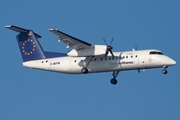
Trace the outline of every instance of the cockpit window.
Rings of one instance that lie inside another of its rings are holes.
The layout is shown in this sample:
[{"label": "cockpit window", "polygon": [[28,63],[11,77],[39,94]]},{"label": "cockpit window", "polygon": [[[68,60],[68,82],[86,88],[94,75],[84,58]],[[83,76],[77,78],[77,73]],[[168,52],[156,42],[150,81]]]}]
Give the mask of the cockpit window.
[{"label": "cockpit window", "polygon": [[153,51],[151,51],[150,54],[157,54],[157,52]]},{"label": "cockpit window", "polygon": [[163,55],[165,55],[161,52],[157,52],[158,54]]},{"label": "cockpit window", "polygon": [[152,51],[148,54],[154,54],[161,55],[165,55],[161,52],[156,51]]}]

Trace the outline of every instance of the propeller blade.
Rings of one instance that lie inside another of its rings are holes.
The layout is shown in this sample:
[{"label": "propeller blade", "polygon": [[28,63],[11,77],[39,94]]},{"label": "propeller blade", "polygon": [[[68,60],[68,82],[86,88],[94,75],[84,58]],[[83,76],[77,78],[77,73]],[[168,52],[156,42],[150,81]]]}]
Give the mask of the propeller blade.
[{"label": "propeller blade", "polygon": [[106,58],[108,54],[108,50],[107,49],[105,56]]},{"label": "propeller blade", "polygon": [[105,39],[103,38],[104,41],[107,46],[108,46],[108,45]]},{"label": "propeller blade", "polygon": [[110,43],[110,47],[111,46],[114,39],[113,37]]},{"label": "propeller blade", "polygon": [[107,46],[107,48],[105,56],[106,57],[109,53],[109,51],[114,58],[114,55],[112,51],[113,47],[111,45],[114,39],[113,37],[110,43],[110,44],[109,46],[104,38],[103,39],[104,41]]},{"label": "propeller blade", "polygon": [[114,57],[114,55],[112,51],[110,50],[111,55]]}]

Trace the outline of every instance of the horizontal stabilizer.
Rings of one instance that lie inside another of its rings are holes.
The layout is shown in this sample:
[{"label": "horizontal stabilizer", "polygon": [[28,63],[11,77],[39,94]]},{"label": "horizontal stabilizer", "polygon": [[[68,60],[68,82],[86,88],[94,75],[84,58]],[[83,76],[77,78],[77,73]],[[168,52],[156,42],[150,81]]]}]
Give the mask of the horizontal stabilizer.
[{"label": "horizontal stabilizer", "polygon": [[[29,31],[29,30],[15,26],[11,25],[8,25],[4,27],[7,28],[20,33],[28,33]],[[33,34],[37,37],[35,38],[41,38],[41,36],[35,33]]]}]

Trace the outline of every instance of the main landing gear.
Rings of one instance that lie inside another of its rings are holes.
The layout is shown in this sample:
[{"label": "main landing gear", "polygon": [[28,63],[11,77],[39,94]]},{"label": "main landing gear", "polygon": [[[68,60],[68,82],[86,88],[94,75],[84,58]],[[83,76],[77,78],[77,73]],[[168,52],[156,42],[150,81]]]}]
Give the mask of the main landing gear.
[{"label": "main landing gear", "polygon": [[94,56],[89,56],[91,57],[86,57],[84,61],[83,66],[84,66],[81,70],[82,73],[87,74],[88,73],[88,69],[87,68],[89,64],[93,57]]},{"label": "main landing gear", "polygon": [[164,68],[162,71],[163,74],[167,74],[168,73],[167,68],[167,66],[162,67]]},{"label": "main landing gear", "polygon": [[114,77],[110,80],[111,84],[116,85],[117,83],[116,77],[117,77],[120,71],[114,71],[112,75]]},{"label": "main landing gear", "polygon": [[84,66],[81,70],[82,73],[87,74],[88,73],[88,69],[85,67]]}]

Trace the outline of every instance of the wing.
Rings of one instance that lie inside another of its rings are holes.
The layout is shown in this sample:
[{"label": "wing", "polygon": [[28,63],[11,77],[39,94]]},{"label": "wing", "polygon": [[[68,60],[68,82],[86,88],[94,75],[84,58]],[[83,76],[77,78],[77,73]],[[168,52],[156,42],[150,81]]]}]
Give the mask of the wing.
[{"label": "wing", "polygon": [[83,41],[74,37],[71,36],[60,31],[56,29],[50,29],[48,30],[57,35],[60,40],[60,41],[64,42],[68,46],[76,50],[78,50],[92,48],[94,45],[91,44]]}]

